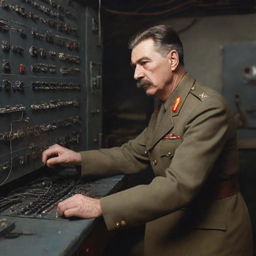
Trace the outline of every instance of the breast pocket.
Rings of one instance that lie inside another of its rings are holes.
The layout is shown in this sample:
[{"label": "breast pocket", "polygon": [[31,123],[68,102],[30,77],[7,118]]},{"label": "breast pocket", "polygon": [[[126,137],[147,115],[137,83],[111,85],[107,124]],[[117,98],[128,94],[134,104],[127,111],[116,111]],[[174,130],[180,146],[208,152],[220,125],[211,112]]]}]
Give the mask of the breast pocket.
[{"label": "breast pocket", "polygon": [[160,156],[164,158],[172,158],[174,155],[175,151],[180,145],[182,141],[181,139],[178,139],[174,140],[161,140],[159,144],[159,146]]}]

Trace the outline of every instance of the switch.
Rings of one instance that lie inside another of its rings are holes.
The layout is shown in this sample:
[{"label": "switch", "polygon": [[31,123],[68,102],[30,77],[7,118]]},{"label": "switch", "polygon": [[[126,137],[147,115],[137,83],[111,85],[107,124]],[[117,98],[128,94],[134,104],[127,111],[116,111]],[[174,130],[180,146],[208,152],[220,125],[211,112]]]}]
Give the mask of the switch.
[{"label": "switch", "polygon": [[92,109],[91,112],[91,114],[99,114],[100,113],[100,109]]},{"label": "switch", "polygon": [[23,54],[24,48],[23,48],[19,46],[13,46],[12,49],[13,53],[21,55]]},{"label": "switch", "polygon": [[59,60],[65,61],[66,59],[66,55],[65,54],[60,52],[58,55]]},{"label": "switch", "polygon": [[5,59],[3,59],[2,66],[3,72],[6,73],[10,73],[11,71],[11,66],[9,61]]},{"label": "switch", "polygon": [[40,57],[45,58],[46,56],[46,52],[43,48],[39,48],[38,51]]},{"label": "switch", "polygon": [[16,81],[15,84],[15,89],[18,91],[24,91],[24,82],[22,81]]},{"label": "switch", "polygon": [[52,43],[53,45],[54,41],[54,37],[51,33],[47,32],[46,32],[45,37],[45,39],[48,43]]},{"label": "switch", "polygon": [[72,42],[68,42],[67,44],[66,42],[66,48],[70,50],[74,49],[73,48],[73,46]]},{"label": "switch", "polygon": [[38,65],[31,65],[31,71],[35,73],[38,72],[39,72],[39,70],[37,66]]},{"label": "switch", "polygon": [[10,44],[8,40],[2,40],[2,42],[1,47],[4,52],[9,52],[10,50]]},{"label": "switch", "polygon": [[0,31],[5,32],[9,31],[8,21],[3,19],[0,19]]},{"label": "switch", "polygon": [[51,57],[56,57],[57,56],[57,52],[51,50],[49,51],[48,52]]},{"label": "switch", "polygon": [[24,74],[25,74],[26,69],[25,65],[21,64],[19,66],[19,73]]},{"label": "switch", "polygon": [[6,1],[2,1],[1,5],[3,9],[8,10],[6,11],[10,11],[11,10],[11,6],[8,4],[4,2]]},{"label": "switch", "polygon": [[7,93],[8,92],[11,90],[12,86],[10,81],[8,80],[3,80],[3,87]]},{"label": "switch", "polygon": [[32,57],[36,57],[38,53],[37,48],[33,46],[32,45],[29,49],[29,53]]},{"label": "switch", "polygon": [[49,64],[48,68],[50,73],[52,73],[52,74],[56,73],[56,65],[54,64]]}]

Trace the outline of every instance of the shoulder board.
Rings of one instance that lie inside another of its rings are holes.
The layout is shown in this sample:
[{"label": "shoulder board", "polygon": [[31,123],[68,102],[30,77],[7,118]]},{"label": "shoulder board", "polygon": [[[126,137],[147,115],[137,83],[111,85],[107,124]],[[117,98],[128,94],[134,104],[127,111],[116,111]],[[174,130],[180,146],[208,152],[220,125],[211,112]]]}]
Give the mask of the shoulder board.
[{"label": "shoulder board", "polygon": [[192,94],[196,97],[201,101],[202,101],[206,100],[209,96],[205,91],[200,85],[201,84],[195,83],[194,84],[191,88],[190,93]]}]

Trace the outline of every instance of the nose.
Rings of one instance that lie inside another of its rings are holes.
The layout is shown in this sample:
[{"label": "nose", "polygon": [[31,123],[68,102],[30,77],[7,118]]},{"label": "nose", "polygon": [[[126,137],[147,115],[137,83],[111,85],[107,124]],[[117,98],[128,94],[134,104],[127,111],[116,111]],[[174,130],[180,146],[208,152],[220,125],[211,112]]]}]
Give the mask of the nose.
[{"label": "nose", "polygon": [[144,77],[143,69],[138,65],[136,65],[134,73],[134,79],[137,80],[138,80]]}]

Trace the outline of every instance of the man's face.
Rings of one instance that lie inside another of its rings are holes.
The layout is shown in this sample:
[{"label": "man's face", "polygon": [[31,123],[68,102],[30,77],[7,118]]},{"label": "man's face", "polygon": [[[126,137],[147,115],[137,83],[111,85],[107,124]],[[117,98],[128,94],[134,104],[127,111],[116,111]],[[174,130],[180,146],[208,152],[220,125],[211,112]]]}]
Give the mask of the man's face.
[{"label": "man's face", "polygon": [[137,86],[144,88],[147,95],[152,95],[162,99],[168,87],[170,88],[172,80],[173,74],[172,76],[172,71],[170,67],[170,60],[167,55],[165,56],[161,55],[157,50],[152,39],[146,39],[133,48],[131,55],[131,61],[135,68],[134,75],[134,79],[137,80]]}]

